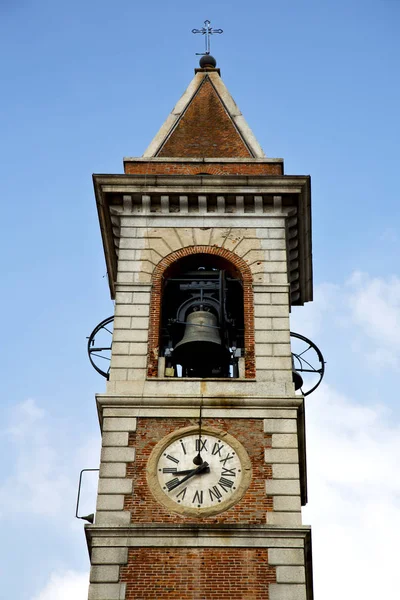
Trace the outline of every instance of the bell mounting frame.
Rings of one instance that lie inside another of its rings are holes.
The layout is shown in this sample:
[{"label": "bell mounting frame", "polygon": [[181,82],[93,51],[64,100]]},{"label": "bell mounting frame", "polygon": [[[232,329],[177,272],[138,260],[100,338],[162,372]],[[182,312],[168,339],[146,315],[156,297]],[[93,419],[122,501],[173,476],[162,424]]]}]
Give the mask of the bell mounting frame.
[{"label": "bell mounting frame", "polygon": [[[318,346],[308,338],[300,334],[294,332],[290,332],[292,343],[295,339],[297,343],[303,345],[297,350],[292,352],[293,368],[302,375],[304,383],[300,390],[303,396],[307,396],[317,389],[323,379],[325,371],[325,360]],[[94,329],[88,338],[87,349],[90,362],[97,372],[108,380],[109,378],[109,368],[106,370],[100,366],[104,360],[110,362],[111,358],[112,338],[112,325],[114,320],[114,316],[110,316],[99,323]],[[102,340],[110,339],[109,343],[101,343],[97,347],[96,342],[96,336]],[[309,382],[311,377],[311,384],[307,384],[307,379]],[[307,389],[308,385],[312,386]]]},{"label": "bell mounting frame", "polygon": [[[290,332],[291,342],[293,348],[293,341],[298,347],[295,352],[292,349],[292,355],[293,369],[302,375],[303,380],[303,384],[300,390],[303,396],[307,396],[317,389],[323,379],[325,371],[325,361],[322,353],[315,343],[308,338],[300,334],[294,332]],[[305,384],[310,389],[303,389]]]},{"label": "bell mounting frame", "polygon": [[[108,367],[107,371],[101,368],[99,359],[108,361],[110,363],[111,359],[112,338],[113,332],[112,328],[114,320],[114,316],[110,316],[99,323],[94,329],[88,338],[87,349],[89,360],[93,367],[97,372],[108,380],[109,376],[110,364]],[[96,346],[96,337],[100,340],[100,344]],[[109,344],[106,342],[110,339]],[[111,335],[111,339],[107,337]]]}]

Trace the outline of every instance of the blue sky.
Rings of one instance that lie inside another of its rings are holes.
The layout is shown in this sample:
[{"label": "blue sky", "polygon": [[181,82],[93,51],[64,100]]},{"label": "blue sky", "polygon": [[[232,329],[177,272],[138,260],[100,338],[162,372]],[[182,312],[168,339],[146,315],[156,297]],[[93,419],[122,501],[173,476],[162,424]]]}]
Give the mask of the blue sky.
[{"label": "blue sky", "polygon": [[[284,0],[278,3],[255,1],[152,2],[147,4],[119,1],[3,0],[0,7],[1,93],[0,99],[2,211],[1,243],[3,364],[0,440],[1,455],[0,516],[2,535],[0,574],[4,596],[28,600],[84,600],[88,562],[81,522],[73,520],[76,486],[80,468],[96,466],[100,443],[93,395],[104,390],[104,382],[91,368],[86,357],[86,337],[98,322],[112,313],[94,198],[91,173],[122,173],[122,157],[140,156],[192,78],[204,40],[190,32],[207,18],[225,33],[212,39],[212,48],[226,84],[269,157],[284,157],[286,174],[312,174],[315,303],[292,311],[293,329],[316,340],[327,360],[326,385],[307,400],[310,502],[304,517],[314,528],[314,570],[316,599],[390,596],[395,584],[395,541],[400,533],[400,488],[397,477],[400,424],[397,394],[400,358],[400,281],[397,268],[400,246],[397,184],[400,130],[399,38],[400,2],[393,0]],[[92,511],[94,482],[87,482],[83,508]],[[339,574],[335,565],[339,558],[345,565]],[[380,553],[384,543],[388,555],[385,563]]]}]

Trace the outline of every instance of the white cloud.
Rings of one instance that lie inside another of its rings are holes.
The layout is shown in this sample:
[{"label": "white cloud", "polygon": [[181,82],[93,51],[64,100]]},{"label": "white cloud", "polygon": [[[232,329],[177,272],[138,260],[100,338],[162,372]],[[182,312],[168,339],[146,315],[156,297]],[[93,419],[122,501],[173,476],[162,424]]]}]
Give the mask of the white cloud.
[{"label": "white cloud", "polygon": [[0,504],[2,511],[1,518],[17,513],[21,515],[33,514],[60,518],[61,514],[72,514],[75,501],[79,468],[82,468],[82,455],[87,461],[91,455],[93,462],[89,466],[97,466],[99,450],[98,440],[89,439],[82,449],[72,443],[67,424],[60,421],[56,421],[32,399],[28,399],[15,407],[9,423],[0,435],[6,438],[7,446],[12,449],[12,459],[9,463],[13,469],[9,476],[3,480],[0,490]]},{"label": "white cloud", "polygon": [[31,599],[33,600],[87,600],[88,594],[88,582],[89,578],[87,573],[78,572],[69,570],[70,571],[58,572],[52,573],[48,582],[42,591],[41,591]]},{"label": "white cloud", "polygon": [[400,347],[400,279],[396,277],[391,277],[386,280],[381,278],[372,278],[365,273],[354,272],[347,284],[350,311],[355,324],[359,326],[377,345],[384,347],[390,346],[398,351]]},{"label": "white cloud", "polygon": [[16,406],[14,413],[14,418],[10,426],[6,432],[16,439],[24,437],[35,424],[43,419],[45,415],[45,411],[44,411],[38,407],[34,399],[30,398]]},{"label": "white cloud", "polygon": [[[400,279],[396,277],[373,277],[367,273],[355,272],[341,284],[324,284],[316,286],[314,303],[292,313],[292,328],[314,340],[326,353],[328,382],[334,372],[340,381],[340,385],[358,389],[357,396],[350,398],[324,383],[319,389],[306,399],[309,505],[305,508],[303,521],[313,525],[313,551],[315,598],[324,600],[361,598],[368,600],[393,597],[397,586],[397,548],[400,535],[400,479],[397,474],[400,455],[400,425],[398,413],[391,411],[392,394],[380,394],[374,406],[370,399],[384,386],[387,391],[395,384],[400,360]],[[370,379],[372,374],[379,375],[379,380]]]},{"label": "white cloud", "polygon": [[396,369],[400,364],[400,278],[394,276],[385,278],[372,277],[366,273],[356,271],[342,284],[323,283],[315,287],[315,299],[313,303],[293,312],[291,320],[292,329],[310,338],[318,344],[322,335],[335,336],[342,347],[343,353],[351,349],[353,354],[363,358],[369,368],[379,371],[382,367]]},{"label": "white cloud", "polygon": [[70,483],[60,467],[60,462],[54,447],[50,443],[45,411],[39,408],[34,400],[30,399],[16,406],[10,425],[5,432],[14,447],[15,471],[3,482],[0,492],[1,504],[5,513],[16,512],[28,512],[50,516],[59,513],[64,496],[70,492]]},{"label": "white cloud", "polygon": [[400,452],[400,425],[383,406],[369,407],[349,399],[323,384],[320,389],[307,399],[307,455],[309,480],[309,506],[304,509],[304,522],[310,522],[313,527],[313,549],[315,596],[325,600],[362,598],[372,600],[377,597],[390,598],[397,587],[397,547],[400,534],[400,480],[397,475]]}]

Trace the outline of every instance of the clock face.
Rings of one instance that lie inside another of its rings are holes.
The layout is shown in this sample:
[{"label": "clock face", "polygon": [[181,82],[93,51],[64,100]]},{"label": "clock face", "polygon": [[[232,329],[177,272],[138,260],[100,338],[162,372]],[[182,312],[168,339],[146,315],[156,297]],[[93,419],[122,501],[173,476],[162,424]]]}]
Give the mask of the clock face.
[{"label": "clock face", "polygon": [[207,516],[221,512],[236,503],[242,496],[248,487],[251,476],[251,467],[249,458],[242,445],[232,436],[223,431],[202,427],[201,438],[197,427],[190,427],[175,432],[162,440],[153,451],[148,463],[148,481],[153,493],[160,502],[173,511],[188,515]]}]

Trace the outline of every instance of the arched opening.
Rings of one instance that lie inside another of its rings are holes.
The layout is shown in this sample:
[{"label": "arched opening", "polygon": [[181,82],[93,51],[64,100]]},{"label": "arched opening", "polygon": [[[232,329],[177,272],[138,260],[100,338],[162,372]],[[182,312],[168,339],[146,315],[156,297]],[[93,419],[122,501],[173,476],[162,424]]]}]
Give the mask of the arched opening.
[{"label": "arched opening", "polygon": [[173,370],[173,375],[179,377],[239,377],[239,359],[244,351],[244,325],[243,288],[240,275],[229,262],[220,257],[207,254],[196,254],[183,258],[172,265],[165,277],[162,301],[160,341],[160,354],[165,357],[166,368]]},{"label": "arched opening", "polygon": [[172,377],[198,377],[202,378],[227,377],[254,377],[254,337],[251,274],[247,264],[231,252],[215,247],[189,247],[176,252],[162,260],[156,268],[153,279],[149,340],[149,377],[157,374],[155,362],[162,356],[165,362],[165,375]]}]

